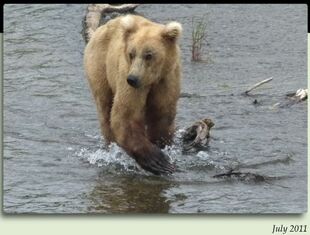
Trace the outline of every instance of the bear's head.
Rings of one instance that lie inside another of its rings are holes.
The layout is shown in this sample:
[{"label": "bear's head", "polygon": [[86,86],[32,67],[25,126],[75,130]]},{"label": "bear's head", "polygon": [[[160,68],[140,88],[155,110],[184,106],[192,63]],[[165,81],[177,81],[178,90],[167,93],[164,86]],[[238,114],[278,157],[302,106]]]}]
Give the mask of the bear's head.
[{"label": "bear's head", "polygon": [[127,81],[130,86],[137,88],[151,85],[156,83],[165,77],[166,74],[173,70],[176,65],[179,61],[179,48],[177,43],[182,31],[182,27],[180,23],[176,22],[171,22],[165,25],[155,23],[139,16],[127,15],[121,18],[121,24],[124,31],[125,49],[125,57],[128,65],[128,70]]}]

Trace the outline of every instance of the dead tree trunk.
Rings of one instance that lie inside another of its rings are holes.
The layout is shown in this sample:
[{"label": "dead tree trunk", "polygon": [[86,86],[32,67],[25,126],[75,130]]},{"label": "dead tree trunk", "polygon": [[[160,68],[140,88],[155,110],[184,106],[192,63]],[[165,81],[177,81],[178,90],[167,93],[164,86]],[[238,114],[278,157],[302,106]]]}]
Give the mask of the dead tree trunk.
[{"label": "dead tree trunk", "polygon": [[100,22],[103,15],[106,14],[116,12],[114,13],[119,13],[124,14],[133,12],[135,9],[139,4],[122,4],[118,5],[104,4],[89,4],[87,8],[87,11],[84,24],[84,38],[86,42],[87,43],[96,29],[100,26]]}]

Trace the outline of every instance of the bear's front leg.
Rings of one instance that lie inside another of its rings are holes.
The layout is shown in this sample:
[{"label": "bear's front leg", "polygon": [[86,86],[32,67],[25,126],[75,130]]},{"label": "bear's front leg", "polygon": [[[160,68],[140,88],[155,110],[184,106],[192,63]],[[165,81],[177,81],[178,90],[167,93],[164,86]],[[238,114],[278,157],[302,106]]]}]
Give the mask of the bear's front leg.
[{"label": "bear's front leg", "polygon": [[170,76],[163,80],[157,85],[152,87],[148,96],[146,107],[146,115],[147,133],[151,142],[152,142],[161,148],[163,148],[167,145],[171,145],[173,142],[173,138],[175,130],[175,126],[174,122],[176,114],[177,102],[179,97],[180,91],[180,85],[179,76],[177,72],[171,72]]},{"label": "bear's front leg", "polygon": [[146,95],[141,92],[129,88],[128,90],[116,93],[112,108],[111,119],[111,126],[115,140],[130,156],[134,158],[141,167],[146,170],[151,172],[156,175],[173,173],[175,171],[175,167],[169,162],[169,158],[155,145],[149,141],[146,134],[144,116],[145,112],[144,110]]},{"label": "bear's front leg", "polygon": [[154,107],[147,110],[147,134],[151,142],[157,145],[158,147],[163,148],[167,145],[171,145],[173,142],[173,138],[175,130],[174,120],[175,118],[175,114],[176,113],[171,110],[168,112],[164,112],[163,109],[158,109]]}]

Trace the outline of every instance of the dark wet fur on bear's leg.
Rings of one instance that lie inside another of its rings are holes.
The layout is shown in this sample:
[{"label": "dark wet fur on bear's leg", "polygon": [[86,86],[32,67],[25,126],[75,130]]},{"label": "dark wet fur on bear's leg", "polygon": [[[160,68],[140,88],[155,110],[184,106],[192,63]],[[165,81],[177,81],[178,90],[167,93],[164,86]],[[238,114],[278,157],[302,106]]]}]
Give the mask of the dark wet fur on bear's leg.
[{"label": "dark wet fur on bear's leg", "polygon": [[170,163],[169,158],[169,157],[162,152],[157,146],[152,146],[146,149],[144,148],[139,150],[134,153],[132,153],[132,155],[140,166],[145,170],[150,172],[156,175],[165,175],[172,174],[176,169],[174,165]]}]

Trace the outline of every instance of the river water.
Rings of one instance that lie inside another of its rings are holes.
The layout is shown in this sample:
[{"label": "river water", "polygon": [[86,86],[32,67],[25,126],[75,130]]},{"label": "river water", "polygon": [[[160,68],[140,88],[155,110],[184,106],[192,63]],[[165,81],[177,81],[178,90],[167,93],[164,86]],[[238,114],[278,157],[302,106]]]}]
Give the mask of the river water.
[{"label": "river water", "polygon": [[[177,132],[175,145],[165,150],[176,164],[180,171],[168,177],[153,176],[138,168],[134,161],[115,145],[106,150],[100,133],[95,106],[83,70],[83,52],[85,45],[82,36],[82,21],[86,11],[86,5],[4,5],[4,76],[3,80],[4,100],[3,207],[5,213],[300,213],[307,212],[307,102],[292,104],[286,99],[286,94],[307,86],[307,5],[141,5],[136,10],[155,21],[164,23],[173,19],[182,23],[184,31],[181,43],[183,66],[183,78],[182,93],[187,94],[178,101],[177,124],[181,130]],[[215,124],[211,134],[210,149],[192,154],[182,154],[177,138],[184,128],[205,117],[211,117]],[[207,35],[204,53],[207,63],[191,63],[191,42],[192,16],[204,16],[207,20]],[[212,178],[216,174],[225,173],[230,169],[262,175],[269,180],[263,181]],[[251,96],[242,96],[247,87],[269,77],[273,77],[273,81],[252,92]],[[256,98],[259,104],[252,104]]]}]

